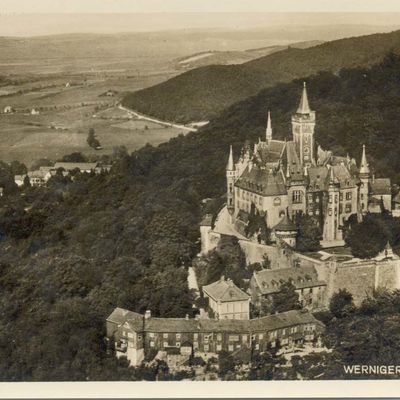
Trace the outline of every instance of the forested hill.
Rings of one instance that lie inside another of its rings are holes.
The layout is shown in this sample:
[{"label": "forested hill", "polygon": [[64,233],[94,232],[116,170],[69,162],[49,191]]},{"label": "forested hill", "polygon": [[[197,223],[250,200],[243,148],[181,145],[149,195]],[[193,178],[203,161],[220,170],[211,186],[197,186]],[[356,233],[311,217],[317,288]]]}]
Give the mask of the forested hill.
[{"label": "forested hill", "polygon": [[[74,181],[59,175],[52,177],[47,188],[24,188],[22,193],[8,189],[0,200],[0,381],[39,380],[48,381],[71,380],[123,380],[152,379],[147,370],[130,370],[106,351],[104,326],[105,319],[116,305],[139,312],[150,309],[155,316],[183,317],[192,313],[192,298],[187,287],[187,264],[198,251],[199,223],[202,213],[202,198],[219,197],[225,193],[225,168],[230,143],[234,143],[236,157],[245,139],[255,140],[265,132],[266,110],[272,109],[274,136],[289,138],[291,113],[296,109],[303,82],[297,81],[263,90],[256,96],[232,106],[201,131],[178,137],[156,148],[148,145],[131,155],[120,154],[110,174],[92,176],[76,174]],[[399,182],[400,164],[400,59],[392,54],[383,63],[370,69],[346,70],[337,75],[325,73],[307,79],[311,107],[317,111],[317,140],[324,145],[359,158],[362,143],[366,142],[370,163]],[[6,166],[0,165],[0,179],[5,178]]]},{"label": "forested hill", "polygon": [[384,55],[389,51],[400,52],[400,30],[395,32],[343,39],[325,43],[321,45],[305,49],[290,48],[241,65],[221,66],[210,66],[194,69],[155,86],[129,94],[123,101],[125,105],[141,112],[169,121],[184,122],[208,120],[216,116],[222,110],[236,102],[255,94],[260,90],[273,85],[278,82],[288,82],[294,79],[322,71],[338,72],[342,68],[349,68],[361,66],[369,66],[381,61]]}]

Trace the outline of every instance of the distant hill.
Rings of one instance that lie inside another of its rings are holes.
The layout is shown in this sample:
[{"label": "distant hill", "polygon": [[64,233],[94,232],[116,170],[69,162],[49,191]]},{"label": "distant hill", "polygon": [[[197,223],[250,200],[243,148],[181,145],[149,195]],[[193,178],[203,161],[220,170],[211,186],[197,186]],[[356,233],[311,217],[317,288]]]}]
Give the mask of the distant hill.
[{"label": "distant hill", "polygon": [[337,40],[306,49],[291,48],[239,65],[214,65],[191,70],[158,85],[127,95],[123,101],[124,105],[153,116],[167,120],[181,122],[208,120],[214,117],[222,110],[230,105],[247,97],[254,95],[260,90],[280,82],[288,82],[294,79],[321,71],[330,71],[337,73],[340,69],[362,66],[369,66],[382,60],[385,54],[390,50],[400,54],[400,30],[389,33],[379,34]]},{"label": "distant hill", "polygon": [[318,45],[323,43],[323,41],[313,40],[314,41],[309,41],[293,43],[288,46],[281,45],[277,45],[239,51],[210,51],[202,52],[178,59],[176,63],[176,68],[186,70],[197,68],[209,65],[223,65],[240,64],[286,49],[289,47],[296,48],[306,48]]}]

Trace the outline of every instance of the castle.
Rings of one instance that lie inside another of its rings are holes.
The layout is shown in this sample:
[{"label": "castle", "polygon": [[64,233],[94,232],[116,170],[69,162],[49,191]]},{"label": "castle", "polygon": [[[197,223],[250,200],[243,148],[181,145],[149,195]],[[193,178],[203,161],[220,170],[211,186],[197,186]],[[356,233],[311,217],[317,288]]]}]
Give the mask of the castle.
[{"label": "castle", "polygon": [[357,214],[359,221],[366,212],[380,212],[382,207],[391,212],[392,207],[390,179],[384,178],[376,179],[371,173],[367,161],[365,145],[363,149],[360,166],[357,167],[355,160],[349,157],[336,156],[330,151],[325,151],[320,147],[316,148],[314,133],[316,122],[316,113],[310,109],[305,82],[299,106],[291,120],[293,140],[285,141],[273,139],[273,135],[270,112],[268,115],[265,141],[259,140],[252,149],[248,143],[243,147],[238,161],[234,163],[232,145],[226,169],[227,187],[227,207],[233,223],[247,220],[252,210],[265,218],[268,227],[274,229],[287,213],[294,222],[299,214],[311,215],[320,228],[323,236],[321,243],[323,247],[343,246],[342,226],[352,214]]}]

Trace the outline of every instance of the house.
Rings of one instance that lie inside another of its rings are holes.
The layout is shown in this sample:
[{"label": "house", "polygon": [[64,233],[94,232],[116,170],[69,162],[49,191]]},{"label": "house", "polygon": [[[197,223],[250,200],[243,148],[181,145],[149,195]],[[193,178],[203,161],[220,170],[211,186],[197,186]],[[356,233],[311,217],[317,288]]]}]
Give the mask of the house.
[{"label": "house", "polygon": [[201,287],[205,298],[208,298],[210,308],[214,313],[217,319],[250,319],[250,296],[236,286],[231,279],[225,279],[223,275],[220,280],[208,285]]},{"label": "house", "polygon": [[319,279],[316,269],[312,266],[305,266],[303,267],[295,267],[280,269],[265,269],[254,273],[250,281],[250,289],[252,298],[252,302],[256,307],[260,307],[262,299],[271,300],[272,302],[273,295],[280,292],[282,284],[288,282],[292,284],[299,296],[299,301],[304,308],[311,310],[316,310],[324,308],[325,304],[325,296],[326,282]]},{"label": "house", "polygon": [[57,170],[59,169],[63,169],[68,172],[69,172],[73,171],[77,169],[81,172],[84,172],[89,173],[93,171],[94,172],[98,167],[98,163],[96,162],[91,163],[79,162],[56,162],[53,168],[53,169]]},{"label": "house", "polygon": [[126,357],[132,366],[139,366],[144,359],[145,354],[151,350],[164,351],[168,353],[168,349],[178,349],[186,356],[190,348],[194,355],[217,354],[223,350],[233,353],[243,348],[259,351],[264,351],[278,346],[291,347],[303,343],[317,340],[325,326],[308,312],[303,310],[295,310],[256,319],[222,319],[218,320],[214,319],[170,318],[154,318],[148,310],[144,315],[117,307],[106,320],[107,337],[110,347],[115,349],[116,357]]},{"label": "house", "polygon": [[36,108],[32,108],[30,114],[33,115],[39,115],[40,113],[40,111],[35,109]]},{"label": "house", "polygon": [[4,109],[4,114],[9,114],[14,112],[14,109],[10,106],[6,106]]}]

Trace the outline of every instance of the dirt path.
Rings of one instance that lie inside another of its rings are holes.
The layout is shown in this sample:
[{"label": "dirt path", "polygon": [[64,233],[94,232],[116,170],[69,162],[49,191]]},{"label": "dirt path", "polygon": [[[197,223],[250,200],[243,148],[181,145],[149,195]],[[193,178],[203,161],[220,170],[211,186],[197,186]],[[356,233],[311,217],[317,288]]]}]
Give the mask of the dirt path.
[{"label": "dirt path", "polygon": [[118,105],[119,109],[123,110],[139,119],[145,120],[156,123],[166,126],[173,127],[180,129],[183,129],[191,132],[195,132],[198,130],[195,128],[186,126],[186,125],[177,124],[173,123],[166,122],[137,112],[124,107],[122,105]]}]

